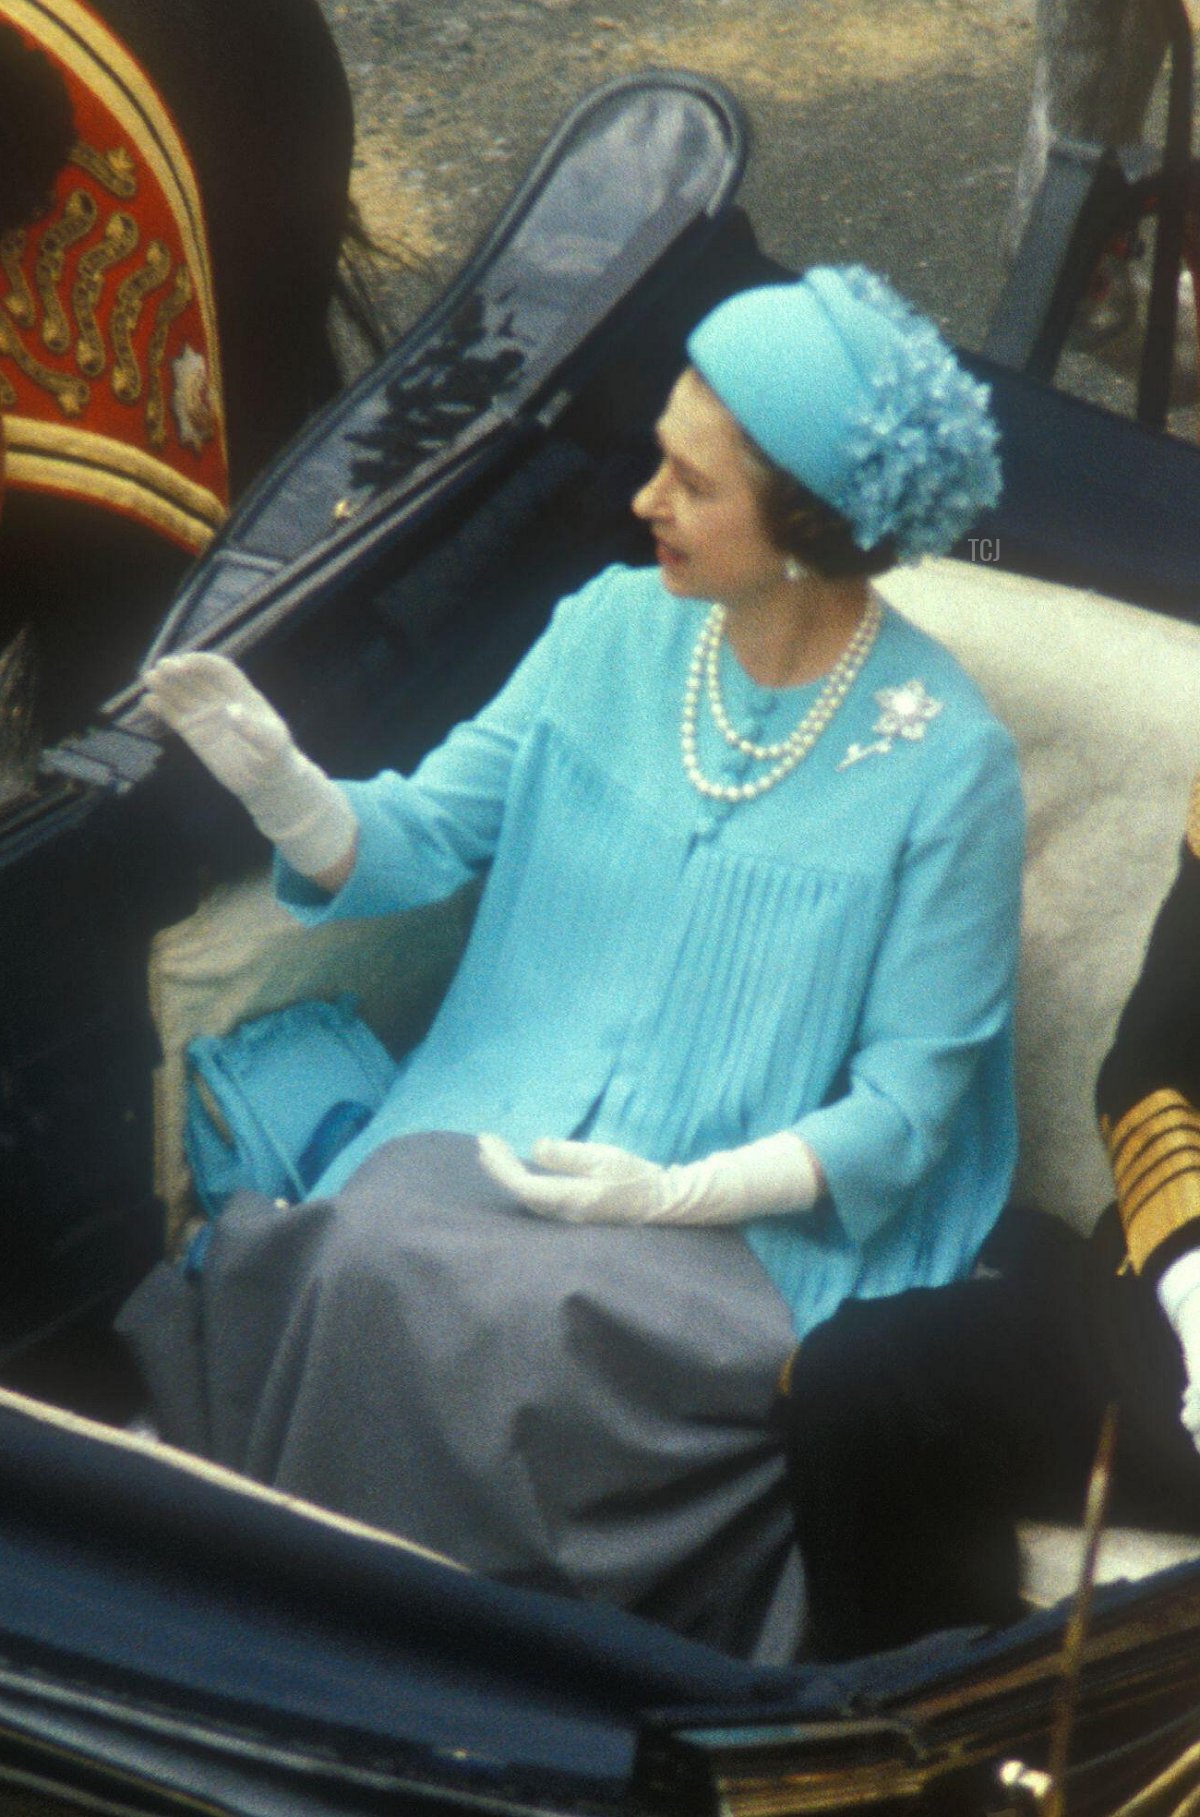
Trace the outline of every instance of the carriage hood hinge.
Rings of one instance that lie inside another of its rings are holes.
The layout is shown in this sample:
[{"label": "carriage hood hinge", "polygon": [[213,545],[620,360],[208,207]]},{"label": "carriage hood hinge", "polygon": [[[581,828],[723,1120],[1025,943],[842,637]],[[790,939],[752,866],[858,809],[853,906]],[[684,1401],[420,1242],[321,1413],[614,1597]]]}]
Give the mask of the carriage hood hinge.
[{"label": "carriage hood hinge", "polygon": [[154,739],[117,728],[96,728],[65,741],[42,754],[39,767],[42,773],[122,795],[150,775],[161,756],[161,747]]}]

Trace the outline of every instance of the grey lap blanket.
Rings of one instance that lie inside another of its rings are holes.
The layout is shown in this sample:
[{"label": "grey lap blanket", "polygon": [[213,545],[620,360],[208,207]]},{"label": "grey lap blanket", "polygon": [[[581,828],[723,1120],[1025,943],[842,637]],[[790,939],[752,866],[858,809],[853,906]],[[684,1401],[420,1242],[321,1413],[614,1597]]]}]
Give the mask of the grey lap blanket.
[{"label": "grey lap blanket", "polygon": [[393,1531],[512,1584],[609,1600],[729,1651],[779,1661],[796,1650],[802,1597],[779,1447],[767,1421],[777,1376],[794,1342],[786,1305],[737,1231],[560,1225],[527,1214],[479,1169],[473,1139],[429,1133],[393,1141],[371,1155],[337,1196],[284,1210],[245,1194],[218,1219],[201,1277],[191,1280],[167,1263],[154,1270],[122,1310],[117,1326],[136,1351],[165,1438],[266,1483]]}]

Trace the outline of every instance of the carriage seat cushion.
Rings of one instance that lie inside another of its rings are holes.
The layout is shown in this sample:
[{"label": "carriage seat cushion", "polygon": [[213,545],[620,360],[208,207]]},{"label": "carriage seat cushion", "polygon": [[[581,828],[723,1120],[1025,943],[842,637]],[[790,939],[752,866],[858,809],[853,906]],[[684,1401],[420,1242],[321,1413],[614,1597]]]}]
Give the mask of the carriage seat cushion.
[{"label": "carriage seat cushion", "polygon": [[1192,778],[1200,764],[1200,628],[1071,588],[1024,580],[984,564],[932,561],[885,577],[881,588],[896,607],[954,650],[1018,741],[1029,820],[1017,1037],[1021,1148],[1017,1194],[1086,1231],[1113,1194],[1107,1160],[1095,1126],[1094,1080],[1135,977],[1156,911],[1175,873]]},{"label": "carriage seat cushion", "polygon": [[[1078,1588],[1086,1550],[1086,1536],[1083,1527],[1047,1522],[1024,1522],[1018,1528],[1022,1596],[1032,1608],[1050,1608],[1072,1596]],[[1100,1539],[1094,1578],[1097,1583],[1139,1579],[1200,1557],[1200,1539],[1194,1534],[1146,1531],[1127,1527],[1106,1527]]]},{"label": "carriage seat cushion", "polygon": [[168,1247],[174,1246],[194,1206],[184,1147],[187,1045],[194,1037],[227,1034],[240,1023],[308,997],[333,1001],[350,993],[363,1020],[394,1056],[402,1055],[425,1032],[465,945],[479,890],[469,885],[443,903],[370,921],[338,921],[316,929],[303,927],[275,901],[269,870],[214,889],[190,918],[158,933],[150,951],[150,1004],[163,1054],[154,1081],[155,1185],[166,1209]]}]

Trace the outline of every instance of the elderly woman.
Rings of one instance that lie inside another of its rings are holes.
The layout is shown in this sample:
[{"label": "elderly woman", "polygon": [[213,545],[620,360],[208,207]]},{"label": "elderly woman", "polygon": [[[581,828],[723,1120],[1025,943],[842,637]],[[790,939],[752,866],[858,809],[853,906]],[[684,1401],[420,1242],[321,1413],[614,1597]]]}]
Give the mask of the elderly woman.
[{"label": "elderly woman", "polygon": [[795,1646],[800,1605],[781,1461],[767,1421],[776,1377],[795,1340],[849,1295],[878,1295],[962,1276],[1004,1201],[1015,1153],[1010,1045],[1024,818],[1012,745],[951,656],[881,603],[868,579],[894,561],[950,545],[999,488],[986,400],[930,326],[866,271],[815,269],[801,282],[736,295],[702,321],[657,427],[661,461],[633,507],[654,533],[656,568],[608,570],[569,600],[494,702],[405,777],[335,785],[297,752],[281,719],[228,662],[202,654],[164,660],[148,677],[151,703],[243,801],[276,849],[279,896],[307,922],[435,901],[480,870],[488,875],[468,948],[431,1032],[405,1062],[384,1106],[297,1208],[241,1199],[219,1219],[200,1281],[160,1268],[121,1321],[142,1356],[166,1434],[285,1488],[387,1526],[512,1582],[613,1599],[721,1646],[781,1658]]}]

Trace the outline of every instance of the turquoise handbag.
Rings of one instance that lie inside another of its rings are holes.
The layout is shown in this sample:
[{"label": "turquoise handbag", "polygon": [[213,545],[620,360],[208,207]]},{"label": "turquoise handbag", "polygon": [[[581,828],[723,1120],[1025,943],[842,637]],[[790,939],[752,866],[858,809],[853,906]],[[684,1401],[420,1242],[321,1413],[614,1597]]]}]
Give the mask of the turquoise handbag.
[{"label": "turquoise handbag", "polygon": [[218,1215],[232,1194],[246,1188],[289,1203],[302,1199],[342,1147],[362,1129],[381,1104],[399,1069],[395,1061],[356,1013],[355,999],[348,995],[334,1001],[308,1000],[265,1014],[220,1037],[197,1037],[187,1047],[187,1100],[184,1143],[197,1195],[209,1217]]}]

